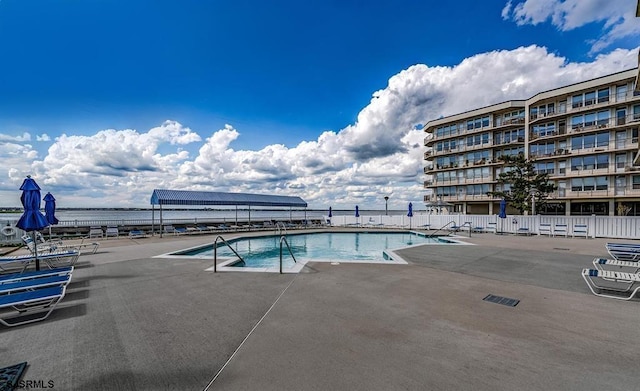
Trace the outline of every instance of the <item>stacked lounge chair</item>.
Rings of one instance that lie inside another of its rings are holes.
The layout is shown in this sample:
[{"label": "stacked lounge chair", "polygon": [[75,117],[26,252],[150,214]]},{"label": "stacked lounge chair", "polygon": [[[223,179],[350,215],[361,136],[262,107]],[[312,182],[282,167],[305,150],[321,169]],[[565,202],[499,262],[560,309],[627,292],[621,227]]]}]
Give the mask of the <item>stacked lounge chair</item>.
[{"label": "stacked lounge chair", "polygon": [[[45,263],[50,269],[66,266],[74,266],[80,254],[80,251],[74,249],[72,250],[53,251],[43,254],[38,254],[37,259]],[[0,256],[0,272],[5,272],[19,270],[23,271],[27,269],[30,264],[36,260],[35,256],[31,254],[26,255],[8,256]]]},{"label": "stacked lounge chair", "polygon": [[[76,250],[80,251],[81,249],[89,247],[92,254],[96,253],[99,246],[99,242],[84,243],[84,237],[81,242],[76,244],[65,244],[61,241],[53,242],[48,242],[43,239],[42,236],[37,236],[37,250],[38,254],[43,254],[60,251],[69,250]],[[25,234],[21,238],[23,242],[32,254],[35,254],[36,247],[31,236]]]},{"label": "stacked lounge chair", "polygon": [[591,269],[583,269],[582,276],[592,293],[598,296],[623,300],[629,300],[633,298],[640,289],[640,273],[627,273],[618,271]]},{"label": "stacked lounge chair", "polygon": [[9,327],[21,325],[46,319],[65,295],[67,286],[71,279],[73,267],[67,267],[49,270],[45,270],[5,275],[0,276],[0,323]]},{"label": "stacked lounge chair", "polygon": [[631,300],[640,290],[640,245],[636,244],[620,243],[606,243],[605,247],[609,253],[614,259],[596,258],[593,261],[594,269],[582,269],[582,276],[592,293],[598,296],[623,300]]},{"label": "stacked lounge chair", "polygon": [[640,260],[640,245],[636,244],[622,243],[606,243],[605,246],[607,250],[611,256],[618,260],[636,261]]}]

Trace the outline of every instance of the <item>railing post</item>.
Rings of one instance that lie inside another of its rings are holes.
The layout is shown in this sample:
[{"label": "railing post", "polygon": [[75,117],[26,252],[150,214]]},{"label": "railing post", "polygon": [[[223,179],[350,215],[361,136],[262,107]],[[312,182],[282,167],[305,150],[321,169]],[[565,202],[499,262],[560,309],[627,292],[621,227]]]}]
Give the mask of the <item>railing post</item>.
[{"label": "railing post", "polygon": [[217,273],[217,239],[218,239],[217,237],[214,241],[213,249],[214,251],[214,273]]},{"label": "railing post", "polygon": [[282,274],[283,274],[282,267],[282,246],[282,240],[280,240],[280,246],[279,263],[279,273]]}]

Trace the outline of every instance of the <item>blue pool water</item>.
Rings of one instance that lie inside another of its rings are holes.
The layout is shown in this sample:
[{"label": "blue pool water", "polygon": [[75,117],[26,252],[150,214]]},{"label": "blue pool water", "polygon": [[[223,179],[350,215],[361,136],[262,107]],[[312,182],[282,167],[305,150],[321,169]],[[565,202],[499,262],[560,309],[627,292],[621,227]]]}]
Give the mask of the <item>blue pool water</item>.
[{"label": "blue pool water", "polygon": [[[385,250],[395,249],[420,244],[456,244],[458,243],[437,237],[429,238],[424,235],[410,232],[325,232],[321,233],[290,234],[286,235],[286,239],[298,263],[312,261],[355,262],[394,262],[385,254]],[[243,258],[245,262],[237,262],[237,258],[227,246],[219,242],[217,256],[219,260],[228,258],[233,260],[225,266],[251,268],[268,268],[279,267],[280,251],[280,236],[274,235],[238,239],[228,241],[231,247]],[[208,246],[184,251],[172,255],[203,256],[213,257],[213,246]],[[291,268],[296,264],[283,243],[283,268]]]}]

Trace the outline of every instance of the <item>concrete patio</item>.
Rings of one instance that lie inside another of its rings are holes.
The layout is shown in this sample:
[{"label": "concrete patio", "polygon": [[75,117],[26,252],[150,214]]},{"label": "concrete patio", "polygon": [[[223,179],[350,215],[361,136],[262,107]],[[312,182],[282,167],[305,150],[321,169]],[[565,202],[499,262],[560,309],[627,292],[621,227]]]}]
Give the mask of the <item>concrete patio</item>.
[{"label": "concrete patio", "polygon": [[[640,320],[639,303],[597,298],[589,292],[579,273],[595,256],[607,256],[603,243],[614,240],[500,236],[491,234],[477,234],[460,239],[475,246],[448,246],[426,245],[398,251],[410,264],[396,265],[310,263],[300,274],[214,273],[203,271],[212,265],[212,259],[158,259],[156,255],[213,241],[213,235],[131,239],[103,240],[97,253],[81,256],[66,297],[46,321],[14,328],[0,328],[0,368],[27,360],[30,366],[23,380],[54,382],[54,389],[69,390],[368,390],[423,389],[524,390],[556,389],[571,390],[629,390],[638,388],[637,331]],[[491,294],[522,300],[515,308],[481,300]]]}]

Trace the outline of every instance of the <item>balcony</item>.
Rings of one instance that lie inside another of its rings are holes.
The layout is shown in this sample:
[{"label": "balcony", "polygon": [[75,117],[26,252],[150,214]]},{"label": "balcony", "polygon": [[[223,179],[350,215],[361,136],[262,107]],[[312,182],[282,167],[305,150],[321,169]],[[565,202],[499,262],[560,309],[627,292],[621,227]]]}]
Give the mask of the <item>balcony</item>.
[{"label": "balcony", "polygon": [[495,140],[494,139],[493,146],[498,146],[511,144],[515,144],[524,143],[525,139],[524,137],[518,137],[517,139],[505,140],[503,140],[499,142]]},{"label": "balcony", "polygon": [[472,195],[466,194],[459,194],[457,195],[453,195],[443,196],[441,201],[450,202],[456,202],[477,201],[490,201],[495,199],[485,194]]},{"label": "balcony", "polygon": [[430,150],[424,153],[424,160],[429,160],[429,158],[433,156],[433,152],[434,151]]}]

